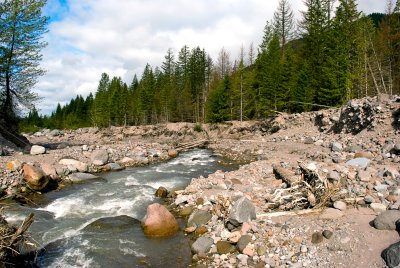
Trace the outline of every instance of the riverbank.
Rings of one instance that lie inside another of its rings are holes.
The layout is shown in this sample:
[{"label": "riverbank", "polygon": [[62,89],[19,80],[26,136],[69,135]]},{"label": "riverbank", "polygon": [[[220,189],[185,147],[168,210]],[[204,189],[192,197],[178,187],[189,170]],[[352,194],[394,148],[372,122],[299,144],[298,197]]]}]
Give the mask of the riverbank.
[{"label": "riverbank", "polygon": [[[228,158],[246,163],[239,170],[230,172],[218,172],[206,178],[197,178],[176,198],[175,203],[179,210],[194,210],[193,219],[198,210],[208,219],[189,226],[186,231],[202,238],[192,249],[195,254],[193,259],[198,266],[208,266],[311,267],[386,267],[381,255],[382,250],[399,241],[396,230],[378,230],[368,224],[380,213],[388,209],[399,212],[399,184],[400,104],[397,98],[367,99],[353,101],[341,108],[293,115],[281,114],[262,122],[232,122],[202,125],[201,132],[194,124],[184,123],[134,127],[102,129],[91,128],[74,131],[45,131],[27,136],[32,143],[46,146],[46,153],[37,155],[13,153],[0,157],[2,172],[2,187],[6,194],[15,194],[27,190],[21,167],[13,170],[9,163],[16,160],[40,167],[45,171],[48,165],[53,173],[45,173],[61,184],[66,183],[74,172],[106,170],[116,167],[112,162],[124,167],[124,159],[128,165],[141,165],[173,157],[175,148],[180,144],[205,139],[209,141],[208,147]],[[323,186],[322,195],[312,187],[308,190],[303,178],[307,181],[311,174],[319,174],[311,177]],[[245,220],[232,218],[241,211],[238,200],[249,200],[242,203],[245,211],[253,211]],[[60,163],[63,158],[79,160],[86,169]],[[312,213],[299,216],[291,213],[295,211],[307,211],[311,208],[319,208]],[[105,162],[92,156],[100,151],[109,158]],[[362,167],[347,162],[355,159],[361,162]],[[285,212],[278,217],[276,212]]]}]

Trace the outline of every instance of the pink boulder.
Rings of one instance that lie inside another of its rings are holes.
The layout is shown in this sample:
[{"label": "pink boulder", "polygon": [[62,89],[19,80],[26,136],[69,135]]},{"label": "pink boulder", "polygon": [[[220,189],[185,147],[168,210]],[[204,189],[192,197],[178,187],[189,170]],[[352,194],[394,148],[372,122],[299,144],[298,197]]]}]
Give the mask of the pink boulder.
[{"label": "pink boulder", "polygon": [[42,169],[39,168],[28,164],[24,164],[23,169],[24,174],[24,178],[27,183],[28,187],[32,189],[33,190],[39,191],[43,189],[47,184],[49,180],[48,179]]},{"label": "pink boulder", "polygon": [[174,216],[168,211],[166,207],[157,203],[149,205],[147,209],[147,213],[142,222],[142,227],[144,231],[145,235],[150,236],[156,237],[160,237],[169,236],[175,234],[179,230],[179,226]]}]

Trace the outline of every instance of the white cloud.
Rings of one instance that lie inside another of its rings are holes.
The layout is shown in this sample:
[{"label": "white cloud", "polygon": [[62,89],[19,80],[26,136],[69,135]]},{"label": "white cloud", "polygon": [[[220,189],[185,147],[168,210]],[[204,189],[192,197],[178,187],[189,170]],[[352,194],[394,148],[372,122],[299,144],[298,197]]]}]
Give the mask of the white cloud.
[{"label": "white cloud", "polygon": [[[183,45],[191,47],[199,46],[204,49],[216,60],[219,50],[223,47],[229,51],[232,58],[237,57],[242,44],[246,47],[253,41],[256,47],[261,39],[265,22],[271,19],[278,4],[278,0],[172,0],[168,1],[156,0],[67,0],[68,6],[61,5],[59,0],[49,0],[46,12],[54,18],[49,26],[50,32],[45,36],[49,46],[44,50],[43,66],[47,71],[38,84],[35,90],[45,99],[38,105],[41,112],[47,114],[56,108],[57,102],[64,104],[79,93],[85,96],[91,92],[95,92],[101,73],[106,72],[111,76],[121,76],[128,84],[135,73],[140,76],[147,62],[156,67],[160,65],[168,48],[172,48],[176,56]],[[367,13],[373,10],[384,11],[383,0],[360,0],[359,7]],[[298,10],[303,8],[302,0],[291,0],[291,5],[299,18]]]}]

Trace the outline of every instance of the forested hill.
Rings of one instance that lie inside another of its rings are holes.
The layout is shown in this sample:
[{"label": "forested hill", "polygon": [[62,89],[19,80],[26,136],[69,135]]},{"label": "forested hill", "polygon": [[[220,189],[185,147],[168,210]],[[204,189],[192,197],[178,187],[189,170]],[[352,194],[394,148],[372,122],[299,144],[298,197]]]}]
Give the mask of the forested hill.
[{"label": "forested hill", "polygon": [[139,80],[136,76],[127,84],[121,78],[102,73],[96,93],[85,98],[78,96],[65,106],[58,105],[50,117],[40,117],[35,109],[21,123],[22,130],[33,130],[37,128],[74,128],[90,126],[102,127],[184,121],[191,122],[218,122],[228,120],[238,120],[261,119],[275,111],[300,112],[341,105],[350,99],[383,93],[392,94],[400,94],[400,15],[399,0],[390,14],[372,14],[366,17],[357,11],[356,0],[339,1],[339,5],[332,16],[329,0],[310,1],[306,0],[307,10],[303,15],[301,22],[297,27],[288,0],[281,0],[273,20],[267,23],[264,30],[262,43],[256,47],[251,44],[247,48],[242,47],[240,55],[236,57],[224,49],[221,50],[217,59],[212,59],[207,52],[199,47],[190,48],[184,45],[175,55],[171,48],[167,50],[164,60],[160,67],[145,66]]}]

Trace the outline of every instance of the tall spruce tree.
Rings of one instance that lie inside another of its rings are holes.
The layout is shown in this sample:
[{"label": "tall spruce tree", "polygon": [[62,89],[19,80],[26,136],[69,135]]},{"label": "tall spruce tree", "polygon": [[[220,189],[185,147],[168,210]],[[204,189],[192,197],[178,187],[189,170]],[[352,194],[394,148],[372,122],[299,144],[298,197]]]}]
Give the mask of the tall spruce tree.
[{"label": "tall spruce tree", "polygon": [[285,49],[288,42],[294,38],[294,28],[295,24],[293,12],[289,3],[287,0],[280,0],[279,2],[278,9],[275,11],[274,16],[273,24],[275,31],[278,35],[282,54],[284,54]]}]

